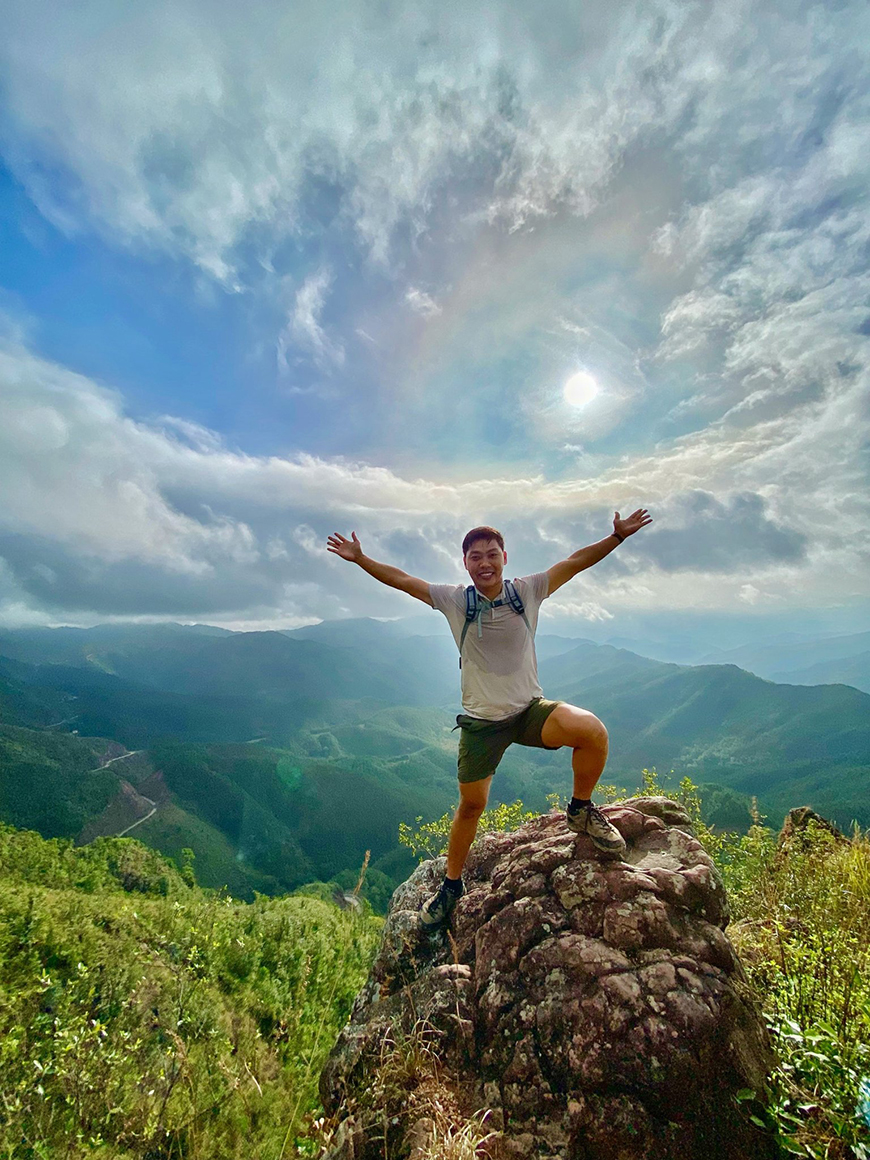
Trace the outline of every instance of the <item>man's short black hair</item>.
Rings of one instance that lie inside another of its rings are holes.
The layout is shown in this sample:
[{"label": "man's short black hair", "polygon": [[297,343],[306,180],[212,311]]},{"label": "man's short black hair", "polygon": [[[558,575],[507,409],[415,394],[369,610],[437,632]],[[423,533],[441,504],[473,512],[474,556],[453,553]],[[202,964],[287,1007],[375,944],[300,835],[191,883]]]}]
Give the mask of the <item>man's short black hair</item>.
[{"label": "man's short black hair", "polygon": [[469,531],[464,538],[462,544],[463,557],[466,555],[473,543],[483,540],[495,540],[499,545],[503,552],[505,549],[503,536],[498,530],[490,526],[477,526]]}]

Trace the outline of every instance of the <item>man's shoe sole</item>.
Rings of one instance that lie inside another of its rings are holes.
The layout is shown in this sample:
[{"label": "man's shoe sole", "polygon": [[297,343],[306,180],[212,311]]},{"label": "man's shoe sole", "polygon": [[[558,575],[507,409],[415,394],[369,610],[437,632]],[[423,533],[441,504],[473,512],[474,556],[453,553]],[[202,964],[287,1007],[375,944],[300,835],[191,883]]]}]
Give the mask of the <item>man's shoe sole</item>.
[{"label": "man's shoe sole", "polygon": [[426,921],[421,912],[420,917],[420,925],[426,930],[434,931],[444,927],[449,924],[449,915],[437,920],[431,921]]}]

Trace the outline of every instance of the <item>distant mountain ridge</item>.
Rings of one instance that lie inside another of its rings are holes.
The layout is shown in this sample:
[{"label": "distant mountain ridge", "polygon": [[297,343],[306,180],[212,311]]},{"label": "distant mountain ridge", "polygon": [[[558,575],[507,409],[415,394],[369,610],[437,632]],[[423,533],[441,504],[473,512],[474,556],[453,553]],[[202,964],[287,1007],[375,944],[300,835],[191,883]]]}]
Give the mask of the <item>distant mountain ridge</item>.
[{"label": "distant mountain ridge", "polygon": [[329,642],[285,632],[207,632],[207,626],[138,626],[134,634],[124,628],[113,634],[109,625],[90,630],[22,630],[0,633],[0,655],[32,665],[59,665],[112,674],[120,679],[169,693],[201,696],[294,697],[337,699],[368,697],[392,703],[426,703],[451,697],[457,654],[450,638],[426,642],[424,653],[403,637],[392,638],[387,627],[369,641],[355,640],[353,644],[337,644],[338,634],[330,634]]},{"label": "distant mountain ridge", "polygon": [[870,692],[870,631],[827,637],[801,637],[797,634],[784,639],[760,642],[725,651],[720,650],[707,654],[699,664],[734,664],[761,677],[783,683],[806,684],[839,683],[850,684],[864,692]]},{"label": "distant mountain ridge", "polygon": [[[441,637],[408,637],[392,623],[362,620],[286,632],[233,633],[201,626],[104,626],[96,630],[34,630],[0,633],[0,755],[4,771],[0,819],[74,837],[101,815],[100,830],[136,823],[136,837],[179,859],[185,847],[195,848],[203,881],[241,891],[287,889],[289,884],[357,869],[367,848],[378,871],[390,876],[400,864],[394,838],[399,821],[440,815],[454,801],[456,734],[451,731],[459,699],[458,652],[444,624]],[[870,826],[870,695],[839,684],[815,687],[775,684],[731,665],[686,666],[657,661],[611,645],[540,635],[539,670],[545,694],[582,705],[601,716],[610,731],[611,753],[605,780],[633,788],[644,766],[761,797],[763,809],[780,815],[796,804],[808,804],[847,827],[853,819]],[[545,808],[545,794],[569,790],[568,755],[512,746],[493,784],[493,801],[521,798],[534,808]],[[149,753],[152,773],[118,764],[97,769],[97,737]],[[157,800],[146,778],[159,772],[169,797],[146,819],[142,802]]]},{"label": "distant mountain ridge", "polygon": [[748,794],[756,794],[785,812],[799,792],[812,797],[847,827],[853,818],[865,825],[870,821],[870,695],[840,684],[809,687],[768,682],[732,665],[681,666],[652,661],[621,650],[581,646],[540,666],[550,695],[584,705],[604,719],[611,736],[610,770],[656,765],[661,771],[672,768],[691,773],[694,780],[711,780]]},{"label": "distant mountain ridge", "polygon": [[821,661],[796,670],[774,671],[769,678],[779,683],[808,685],[829,684],[846,684],[865,692],[870,692],[870,650],[853,656]]}]

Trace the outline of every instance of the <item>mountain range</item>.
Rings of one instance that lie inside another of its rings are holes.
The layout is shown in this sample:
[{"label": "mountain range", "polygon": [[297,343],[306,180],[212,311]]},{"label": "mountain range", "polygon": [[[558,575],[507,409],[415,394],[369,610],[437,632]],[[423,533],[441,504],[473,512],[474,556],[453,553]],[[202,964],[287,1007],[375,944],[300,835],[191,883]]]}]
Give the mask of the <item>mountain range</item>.
[{"label": "mountain range", "polygon": [[865,692],[870,692],[870,631],[823,638],[802,636],[795,634],[726,651],[718,650],[705,656],[700,663],[730,663],[775,682],[805,685],[839,683],[851,685]]},{"label": "mountain range", "polygon": [[[289,890],[305,881],[355,876],[366,850],[372,851],[371,883],[383,896],[408,869],[407,854],[395,843],[398,822],[440,816],[455,800],[455,732],[459,677],[456,649],[450,636],[411,635],[402,623],[351,619],[282,632],[237,633],[202,625],[103,626],[93,629],[35,629],[0,632],[0,820],[80,840],[124,830],[181,861],[183,849],[195,851],[199,881],[241,893]],[[768,681],[732,663],[688,666],[662,662],[616,647],[543,634],[538,637],[539,671],[546,694],[580,704],[601,716],[610,731],[611,753],[605,780],[632,789],[646,766],[706,784],[721,824],[739,824],[752,794],[775,821],[794,805],[809,804],[842,825],[870,823],[870,695],[847,685],[802,686]],[[546,808],[546,794],[569,791],[566,755],[513,746],[493,782],[492,801],[521,799],[533,808]],[[817,663],[832,662],[855,641],[832,644]]]}]

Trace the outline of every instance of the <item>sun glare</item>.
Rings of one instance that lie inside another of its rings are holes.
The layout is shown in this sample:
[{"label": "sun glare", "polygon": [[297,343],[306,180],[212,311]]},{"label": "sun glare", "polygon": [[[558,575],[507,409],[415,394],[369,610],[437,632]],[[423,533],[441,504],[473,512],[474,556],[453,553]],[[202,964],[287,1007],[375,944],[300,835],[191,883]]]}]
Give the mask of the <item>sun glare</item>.
[{"label": "sun glare", "polygon": [[567,403],[575,407],[583,407],[593,400],[599,392],[599,387],[592,375],[582,370],[569,378],[565,384],[563,390],[564,397]]}]

